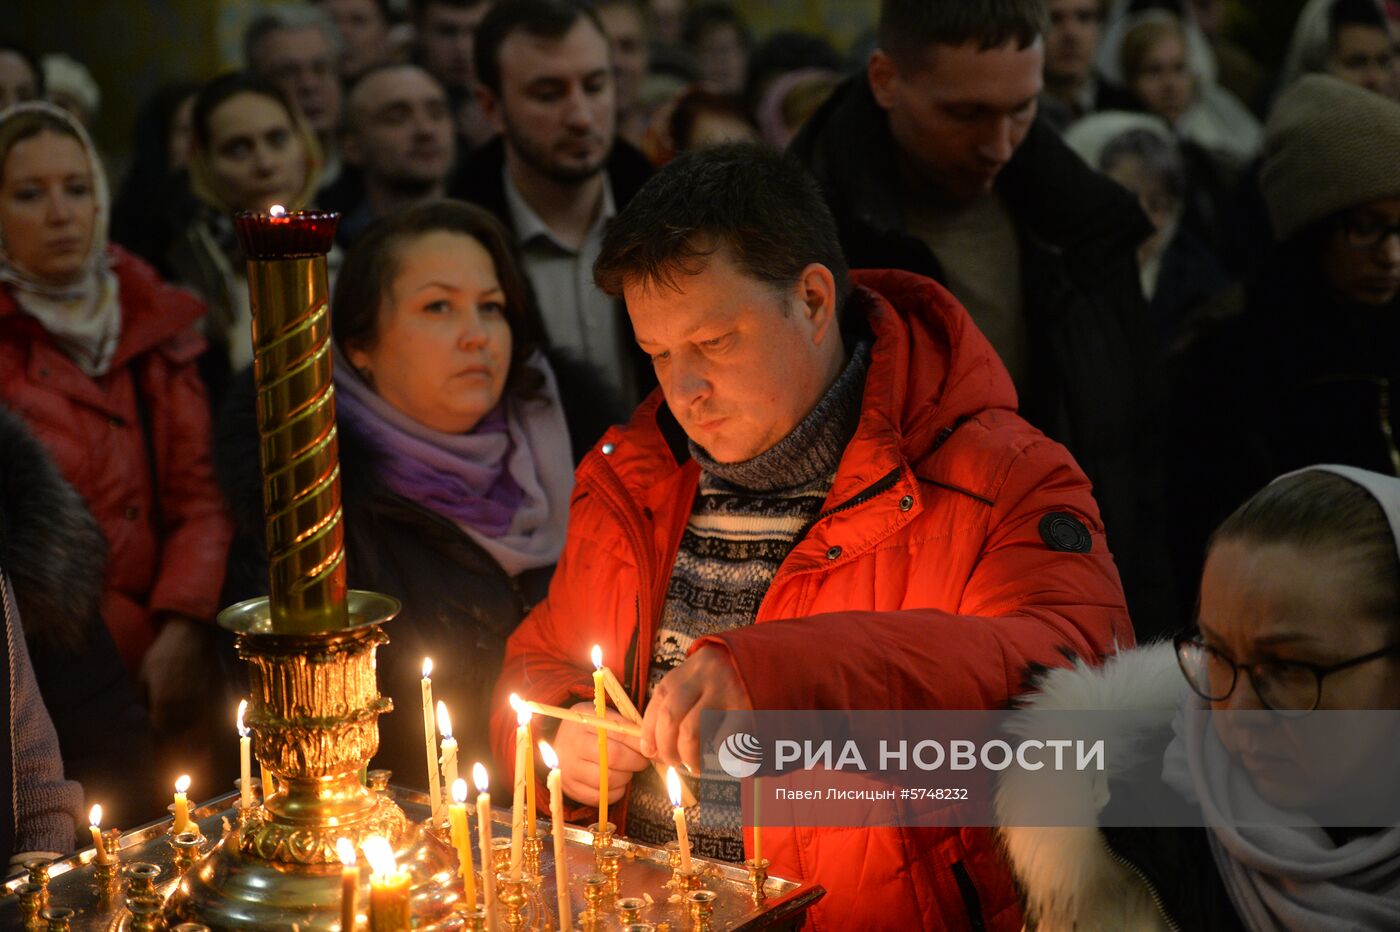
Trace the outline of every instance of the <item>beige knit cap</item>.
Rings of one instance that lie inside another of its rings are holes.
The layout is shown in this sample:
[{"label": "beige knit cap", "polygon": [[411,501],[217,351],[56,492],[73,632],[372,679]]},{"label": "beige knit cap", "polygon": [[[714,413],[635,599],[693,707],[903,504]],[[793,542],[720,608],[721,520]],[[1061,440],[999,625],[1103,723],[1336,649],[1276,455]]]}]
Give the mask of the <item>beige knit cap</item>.
[{"label": "beige knit cap", "polygon": [[1400,103],[1328,75],[1314,74],[1301,77],[1277,101],[1267,123],[1260,183],[1277,241],[1284,241],[1332,214],[1382,198],[1400,196]]}]

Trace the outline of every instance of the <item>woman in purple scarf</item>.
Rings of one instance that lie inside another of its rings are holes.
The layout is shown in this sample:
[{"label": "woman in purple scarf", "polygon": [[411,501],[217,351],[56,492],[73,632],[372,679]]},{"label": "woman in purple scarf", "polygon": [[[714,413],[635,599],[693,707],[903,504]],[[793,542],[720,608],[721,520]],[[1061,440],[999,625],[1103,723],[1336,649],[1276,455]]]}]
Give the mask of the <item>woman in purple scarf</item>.
[{"label": "woman in purple scarf", "polygon": [[[574,461],[573,446],[585,451],[610,421],[606,390],[576,364],[543,355],[537,313],[506,233],[490,214],[466,203],[445,201],[413,208],[380,221],[358,239],[339,275],[331,305],[349,584],[394,596],[404,604],[379,659],[380,686],[401,712],[383,720],[376,766],[392,769],[398,784],[424,786],[421,722],[403,713],[418,706],[422,659],[433,657],[435,694],[451,709],[462,760],[489,760],[485,711],[508,636],[545,592],[563,543]],[[237,547],[230,577],[233,586],[265,585],[265,559],[255,546],[263,522],[252,465],[247,476],[230,480],[248,547]],[[239,393],[224,429],[246,451],[256,442],[250,394]],[[256,452],[228,452],[223,462],[257,464]],[[561,395],[587,407],[574,412]],[[566,380],[562,394],[555,372]]]}]

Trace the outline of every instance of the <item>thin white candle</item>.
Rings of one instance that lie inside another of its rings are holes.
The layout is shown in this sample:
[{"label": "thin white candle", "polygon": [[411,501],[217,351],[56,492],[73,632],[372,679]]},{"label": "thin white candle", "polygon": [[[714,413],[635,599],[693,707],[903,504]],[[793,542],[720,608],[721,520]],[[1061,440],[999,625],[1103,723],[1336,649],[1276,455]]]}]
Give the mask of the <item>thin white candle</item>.
[{"label": "thin white candle", "polygon": [[447,707],[443,701],[439,700],[436,705],[438,729],[442,736],[441,747],[441,761],[443,785],[449,789],[459,777],[458,766],[458,744],[453,735],[451,722]]},{"label": "thin white candle", "polygon": [[245,809],[251,809],[254,804],[251,773],[251,744],[250,731],[245,727],[244,718],[248,703],[246,699],[240,701],[237,712],[236,722],[240,740],[240,804]]},{"label": "thin white candle", "polygon": [[673,814],[677,832],[680,850],[682,872],[689,873],[691,869],[691,859],[690,846],[685,816],[685,810],[682,804],[681,782],[679,776],[674,767],[669,767],[667,774],[667,782],[669,794],[673,807]]},{"label": "thin white candle", "polygon": [[550,795],[551,818],[559,927],[562,932],[572,932],[573,927],[569,894],[569,875],[564,835],[562,777],[557,755],[547,742],[541,741],[539,747],[541,756],[549,770],[547,784]]},{"label": "thin white candle", "polygon": [[436,749],[435,721],[431,679],[433,667],[431,659],[425,657],[422,667],[421,687],[426,750],[426,760],[428,775],[428,786],[431,821],[433,825],[437,825],[441,798],[441,790]]},{"label": "thin white candle", "polygon": [[482,860],[483,895],[487,916],[487,924],[489,932],[496,932],[497,927],[495,897],[495,875],[491,863],[492,853],[491,800],[489,792],[487,771],[480,762],[473,764],[473,780],[479,792],[477,803],[480,856]]}]

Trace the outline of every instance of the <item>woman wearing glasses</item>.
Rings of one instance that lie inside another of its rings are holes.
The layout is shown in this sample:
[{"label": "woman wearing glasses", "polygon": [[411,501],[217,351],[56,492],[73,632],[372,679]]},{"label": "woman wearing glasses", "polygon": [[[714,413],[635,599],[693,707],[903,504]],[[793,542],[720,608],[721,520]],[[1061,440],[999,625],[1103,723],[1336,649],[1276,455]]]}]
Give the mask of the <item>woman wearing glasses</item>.
[{"label": "woman wearing glasses", "polygon": [[[1323,932],[1400,929],[1400,825],[1379,829],[1329,828],[1355,817],[1338,817],[1338,805],[1361,802],[1366,815],[1396,797],[1397,774],[1381,760],[1392,745],[1337,733],[1334,718],[1318,711],[1400,709],[1400,479],[1349,467],[1320,465],[1277,479],[1236,510],[1211,536],[1200,591],[1198,627],[1170,644],[1157,644],[1116,655],[1098,669],[1083,665],[1046,674],[1028,705],[1032,709],[1166,710],[1172,722],[1154,751],[1135,755],[1122,749],[1154,746],[1145,734],[1119,734],[1108,739],[1107,792],[1084,779],[1080,795],[1106,825],[1105,806],[1136,792],[1159,825],[1167,808],[1198,807],[1207,828],[1003,828],[1008,853],[1027,899],[1028,927],[1042,932],[1132,930],[1225,930]],[[1003,815],[1026,803],[1024,784],[1003,778],[997,803]]]},{"label": "woman wearing glasses", "polygon": [[1400,103],[1327,75],[1308,75],[1281,96],[1269,121],[1260,185],[1277,240],[1250,278],[1191,319],[1173,366],[1172,404],[1174,415],[1167,474],[1172,487],[1171,524],[1178,580],[1186,587],[1199,580],[1204,540],[1234,506],[1271,477],[1318,462],[1341,463],[1400,476],[1400,161]]}]

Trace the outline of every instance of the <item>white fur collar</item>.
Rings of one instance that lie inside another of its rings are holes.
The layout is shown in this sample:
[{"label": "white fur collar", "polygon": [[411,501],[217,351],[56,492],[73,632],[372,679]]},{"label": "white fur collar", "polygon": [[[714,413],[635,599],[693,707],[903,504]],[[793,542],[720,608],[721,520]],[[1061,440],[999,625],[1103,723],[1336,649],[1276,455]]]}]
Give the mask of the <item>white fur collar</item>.
[{"label": "white fur collar", "polygon": [[[1145,886],[1132,871],[1112,857],[1098,829],[1089,826],[1108,801],[1106,778],[1141,763],[1141,748],[1131,735],[1106,735],[1106,774],[1079,775],[1071,806],[1079,810],[1082,827],[1011,827],[1000,830],[1005,849],[1027,901],[1027,927],[1047,932],[1156,932],[1167,929]],[[1097,668],[1078,662],[1073,667],[1052,669],[1043,675],[1025,707],[1035,710],[1128,710],[1173,712],[1184,684],[1170,643],[1157,643],[1114,655]],[[1030,790],[1012,769],[1005,772],[997,787],[996,806],[999,817],[1006,819]]]}]

